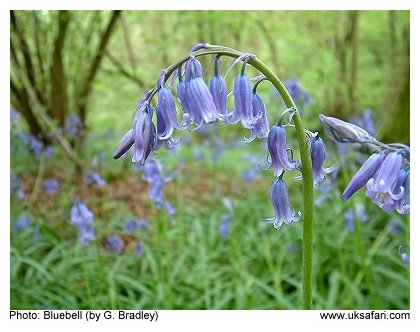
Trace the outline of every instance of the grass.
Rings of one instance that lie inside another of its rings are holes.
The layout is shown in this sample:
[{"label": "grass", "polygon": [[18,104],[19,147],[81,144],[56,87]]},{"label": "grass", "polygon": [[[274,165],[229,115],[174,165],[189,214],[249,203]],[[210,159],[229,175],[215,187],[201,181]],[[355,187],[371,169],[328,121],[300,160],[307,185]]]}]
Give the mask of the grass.
[{"label": "grass", "polygon": [[[158,154],[170,170],[176,170],[179,177],[165,186],[165,197],[177,207],[177,215],[168,218],[164,210],[155,209],[147,197],[148,186],[127,159],[122,161],[101,161],[99,168],[107,183],[104,189],[89,187],[82,183],[82,175],[76,173],[63,162],[64,157],[59,154],[53,159],[46,160],[41,180],[53,176],[59,178],[62,190],[55,196],[47,196],[40,190],[36,200],[29,203],[11,195],[11,223],[23,211],[29,211],[33,217],[32,226],[21,232],[11,231],[11,309],[301,309],[301,268],[302,224],[284,225],[278,232],[269,224],[260,223],[261,218],[273,216],[268,191],[273,180],[271,171],[261,171],[261,178],[248,183],[242,181],[240,174],[248,166],[242,157],[244,150],[264,156],[257,143],[230,148],[215,162],[211,148],[204,149],[204,158],[200,161],[193,160],[193,149],[203,145],[203,139],[194,138],[190,146],[183,147],[176,155],[163,151]],[[359,193],[356,198],[347,202],[340,201],[338,188],[334,190],[321,206],[315,209],[314,260],[314,309],[409,309],[409,266],[402,264],[398,251],[399,245],[408,243],[409,218],[385,213]],[[77,197],[82,198],[95,215],[97,239],[88,246],[78,245],[76,229],[68,223],[71,205]],[[24,168],[32,157],[23,151],[12,155],[12,167],[23,180],[26,192],[30,191],[39,172],[36,163]],[[343,212],[357,203],[364,204],[369,220],[364,223],[357,221],[354,232],[347,231]],[[222,197],[231,197],[235,209],[227,239],[219,235],[219,223],[226,210],[221,201]],[[128,235],[123,224],[130,217],[145,218],[150,221],[149,227]],[[103,243],[109,234],[120,234],[124,241],[124,254],[118,254],[108,249]],[[292,208],[301,209],[301,183],[288,179]],[[91,143],[86,155],[91,157],[113,143],[103,140],[99,143]],[[134,251],[137,240],[143,245],[143,255],[137,256]],[[390,232],[390,223],[398,223],[402,230],[395,234]],[[39,227],[40,240],[33,242],[33,229]],[[185,160],[184,166],[179,166],[180,158]]]}]

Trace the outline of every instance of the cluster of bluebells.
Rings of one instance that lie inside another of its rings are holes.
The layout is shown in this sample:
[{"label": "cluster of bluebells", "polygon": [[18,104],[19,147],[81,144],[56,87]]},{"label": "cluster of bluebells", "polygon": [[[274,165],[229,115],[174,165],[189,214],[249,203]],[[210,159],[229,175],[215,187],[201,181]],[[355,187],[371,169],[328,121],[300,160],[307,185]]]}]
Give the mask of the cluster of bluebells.
[{"label": "cluster of bluebells", "polygon": [[53,195],[57,193],[59,190],[60,186],[58,180],[57,180],[53,178],[46,180],[43,184],[43,189],[45,193],[49,195]]},{"label": "cluster of bluebells", "polygon": [[168,201],[164,199],[163,188],[164,184],[172,180],[174,176],[167,176],[166,173],[165,168],[154,159],[149,159],[145,164],[143,168],[143,178],[146,182],[150,183],[149,194],[149,199],[159,208],[165,207],[166,212],[168,216],[172,216],[176,214],[176,208]]},{"label": "cluster of bluebells", "polygon": [[125,230],[129,233],[133,233],[138,229],[146,229],[148,226],[148,221],[144,219],[137,220],[133,219],[131,219],[127,221],[125,225]]},{"label": "cluster of bluebells", "polygon": [[20,178],[13,173],[13,171],[11,171],[10,176],[10,194],[15,193],[19,199],[24,199],[25,197],[26,196],[22,186],[22,182]]},{"label": "cluster of bluebells", "polygon": [[80,201],[76,201],[71,209],[70,218],[70,224],[78,227],[79,235],[79,240],[81,244],[86,245],[88,244],[96,238],[95,228],[94,221],[94,215],[87,207],[84,203]]},{"label": "cluster of bluebells", "polygon": [[348,143],[369,144],[377,147],[352,178],[342,195],[342,200],[347,200],[363,187],[366,186],[366,195],[383,210],[389,213],[395,211],[400,214],[408,214],[410,211],[410,147],[400,144],[386,144],[379,142],[365,130],[353,124],[348,123],[338,119],[321,115],[321,120],[327,132],[331,138],[343,143]]},{"label": "cluster of bluebells", "polygon": [[13,231],[17,232],[22,231],[26,229],[30,226],[32,218],[31,217],[28,213],[21,213],[15,221],[13,225]]},{"label": "cluster of bluebells", "polygon": [[85,184],[90,185],[95,185],[99,187],[104,187],[105,185],[105,180],[96,172],[90,171],[92,172],[88,172],[84,178],[84,180]]},{"label": "cluster of bluebells", "polygon": [[[175,97],[170,87],[165,84],[165,80],[169,78],[165,69],[159,77],[156,88],[148,92],[140,101],[137,108],[137,117],[133,128],[124,135],[114,155],[115,160],[125,154],[134,144],[134,153],[132,161],[144,165],[150,153],[157,150],[162,146],[168,149],[172,149],[180,142],[172,138],[174,130],[184,130],[192,125],[196,127],[192,130],[197,130],[205,125],[219,121],[231,124],[240,122],[243,127],[251,131],[250,136],[246,141],[251,141],[256,138],[263,138],[267,136],[269,127],[265,104],[256,90],[257,83],[252,87],[250,78],[245,74],[246,62],[254,55],[245,55],[238,60],[244,62],[240,74],[236,77],[233,89],[233,95],[235,108],[229,113],[227,103],[228,93],[225,80],[222,74],[222,66],[220,56],[215,57],[215,72],[208,86],[204,79],[201,63],[193,56],[176,70],[178,81],[176,89],[179,103],[181,107],[177,110]],[[152,98],[157,93],[157,104],[153,107]],[[156,125],[153,119],[153,113],[156,113]]]},{"label": "cluster of bluebells", "polygon": [[304,103],[305,104],[311,104],[312,102],[312,98],[309,93],[302,88],[300,83],[298,79],[294,77],[285,82],[285,86],[291,96],[295,102],[296,103],[303,108]]},{"label": "cluster of bluebells", "polygon": [[[288,191],[286,182],[283,179],[283,174],[287,171],[291,171],[300,169],[300,162],[293,160],[293,155],[287,145],[286,126],[282,124],[281,120],[270,129],[267,140],[267,145],[269,153],[267,160],[269,167],[274,170],[274,176],[278,178],[272,186],[270,194],[271,199],[275,212],[275,217],[263,219],[262,221],[271,222],[277,230],[284,223],[290,225],[300,220],[301,215],[300,210],[296,215],[295,211],[290,208]],[[325,178],[325,174],[331,173],[334,169],[334,166],[327,168],[323,166],[327,156],[323,141],[318,134],[307,131],[307,143],[309,147],[311,155],[314,185],[318,186]],[[292,109],[285,112],[289,111],[293,117],[295,110]],[[300,179],[303,177],[298,177],[295,179]]]},{"label": "cluster of bluebells", "polygon": [[67,135],[72,139],[76,138],[80,133],[82,131],[83,127],[82,121],[78,115],[73,113],[69,113],[66,119],[65,127]]},{"label": "cluster of bluebells", "polygon": [[[250,130],[250,136],[244,140],[248,143],[256,138],[267,138],[267,145],[270,157],[266,157],[270,168],[274,169],[274,176],[278,178],[274,183],[271,189],[271,198],[276,214],[274,218],[263,219],[271,223],[278,229],[284,223],[291,224],[299,220],[301,213],[296,216],[295,212],[290,208],[286,182],[282,179],[284,172],[296,170],[300,167],[299,161],[294,161],[286,144],[286,127],[280,121],[270,129],[266,106],[263,99],[257,91],[258,85],[267,78],[263,76],[258,76],[253,87],[250,79],[245,72],[247,63],[256,57],[252,54],[243,54],[237,58],[231,68],[237,63],[243,62],[240,73],[235,78],[232,91],[234,106],[232,111],[228,111],[227,100],[229,95],[225,80],[222,74],[222,64],[220,56],[216,55],[214,62],[214,73],[208,86],[204,80],[202,66],[198,59],[191,53],[190,58],[174,70],[175,76],[170,80],[170,74],[165,69],[158,77],[156,87],[146,93],[140,101],[136,110],[137,116],[133,127],[122,138],[120,144],[114,154],[115,159],[121,158],[134,144],[133,162],[144,165],[150,153],[156,151],[162,146],[168,149],[173,149],[179,142],[172,138],[174,130],[185,130],[191,125],[196,126],[192,131],[197,130],[206,125],[219,121],[231,124],[241,123],[242,127]],[[323,163],[326,158],[326,153],[322,140],[318,135],[311,133],[307,137],[311,152],[314,172],[315,184],[319,184],[332,169],[324,168]],[[310,103],[310,96],[300,88],[297,80],[292,80],[287,83],[288,90],[299,103]],[[153,178],[147,177],[152,185],[149,196],[158,205],[163,203],[162,189],[163,181],[158,177]],[[177,76],[178,82],[176,88],[179,103],[183,111],[177,110],[175,97],[170,87],[166,85],[166,81],[174,82]],[[194,47],[191,52],[204,48],[206,44],[201,43]],[[289,108],[290,120],[297,110]],[[157,93],[157,103],[153,106],[152,99]],[[255,174],[245,174],[246,178],[252,178]],[[197,153],[196,158],[202,158],[201,154]],[[151,169],[156,168],[154,164],[150,164]],[[155,112],[156,122],[152,119]]]}]

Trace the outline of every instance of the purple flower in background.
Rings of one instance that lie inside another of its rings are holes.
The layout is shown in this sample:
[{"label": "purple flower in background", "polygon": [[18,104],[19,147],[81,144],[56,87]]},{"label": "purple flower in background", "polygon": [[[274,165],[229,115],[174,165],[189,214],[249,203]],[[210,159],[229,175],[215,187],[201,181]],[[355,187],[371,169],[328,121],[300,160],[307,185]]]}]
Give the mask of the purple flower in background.
[{"label": "purple flower in background", "polygon": [[16,124],[20,114],[19,113],[19,112],[14,109],[11,109],[10,112],[10,123],[11,125],[15,125]]},{"label": "purple flower in background", "polygon": [[165,202],[165,209],[168,216],[173,216],[175,215],[177,210],[176,209],[170,202],[166,201]]},{"label": "purple flower in background", "polygon": [[24,199],[25,197],[25,193],[22,188],[22,182],[20,178],[14,175],[14,174],[11,170],[10,177],[10,193],[16,193],[17,197],[20,199]]},{"label": "purple flower in background", "polygon": [[43,184],[43,188],[44,192],[50,195],[56,194],[59,190],[60,186],[59,187],[59,182],[55,179],[47,179]]},{"label": "purple flower in background", "polygon": [[93,220],[93,214],[87,207],[83,202],[76,201],[73,206],[71,210],[70,217],[70,224],[77,226],[79,231],[79,239],[82,245],[86,245],[90,242],[95,239],[95,228]]},{"label": "purple flower in background", "polygon": [[285,84],[285,86],[292,98],[296,103],[303,104],[309,104],[312,102],[312,98],[308,92],[303,90],[297,78],[290,78]]},{"label": "purple flower in background", "polygon": [[360,116],[352,121],[355,124],[360,127],[366,130],[370,135],[374,136],[376,132],[376,128],[374,120],[374,113],[372,109],[366,109],[361,112]]},{"label": "purple flower in background", "polygon": [[151,184],[149,191],[149,198],[156,204],[158,208],[162,207],[164,202],[163,193],[163,182],[161,178],[160,177],[156,177]]},{"label": "purple flower in background", "polygon": [[271,129],[268,134],[267,145],[268,149],[271,159],[267,159],[269,165],[269,169],[274,168],[274,176],[279,177],[285,170],[291,171],[296,169],[299,165],[299,161],[290,161],[287,154],[286,131],[285,127],[280,124],[275,124]]},{"label": "purple flower in background", "polygon": [[356,213],[357,217],[361,222],[365,222],[368,221],[368,216],[366,215],[365,206],[362,204],[356,204]]},{"label": "purple flower in background", "polygon": [[210,82],[210,92],[213,98],[214,103],[216,107],[217,111],[222,118],[226,117],[227,111],[227,90],[226,83],[222,75],[222,66],[221,61],[219,56],[216,56],[215,63],[215,74]]},{"label": "purple flower in background", "polygon": [[151,183],[153,182],[155,178],[159,178],[161,177],[159,168],[157,162],[153,159],[149,159],[145,164],[143,170],[144,170],[143,179],[144,180],[147,182]]},{"label": "purple flower in background", "polygon": [[381,164],[385,157],[386,153],[383,152],[379,154],[377,153],[372,154],[361,167],[353,177],[344,191],[342,195],[342,199],[346,201],[356,192],[361,188],[374,176]]},{"label": "purple flower in background", "polygon": [[353,209],[349,208],[344,214],[344,215],[346,222],[346,227],[345,225],[346,230],[350,232],[354,232],[355,228],[355,220],[354,216]]},{"label": "purple flower in background", "polygon": [[398,223],[399,222],[394,220],[389,224],[388,229],[391,234],[397,234],[401,232],[402,230],[402,229],[401,225]]},{"label": "purple flower in background", "polygon": [[253,181],[259,178],[260,177],[260,173],[258,173],[256,169],[250,168],[251,169],[247,169],[243,171],[242,172],[242,178],[245,183],[248,183]]},{"label": "purple flower in background", "polygon": [[132,233],[136,231],[139,228],[143,229],[147,228],[148,224],[148,223],[145,219],[137,220],[131,219],[127,221],[125,225],[125,229],[128,233]]},{"label": "purple flower in background", "polygon": [[88,185],[96,185],[100,187],[103,187],[105,184],[105,182],[99,174],[95,172],[89,172],[84,178],[84,182]]},{"label": "purple flower in background", "polygon": [[230,223],[232,219],[232,217],[231,213],[227,213],[222,216],[219,227],[219,233],[222,238],[226,239],[228,236],[229,235]]},{"label": "purple flower in background", "polygon": [[118,235],[110,235],[109,237],[108,235],[106,242],[106,246],[107,248],[115,251],[120,254],[122,254],[124,250],[124,244],[122,238]]},{"label": "purple flower in background", "polygon": [[198,148],[194,148],[193,153],[193,158],[198,161],[203,160],[204,156],[204,154],[201,148],[197,147]]},{"label": "purple flower in background", "polygon": [[405,253],[404,247],[401,244],[399,248],[399,253],[401,257],[403,263],[405,264],[409,264],[410,262],[410,254]]},{"label": "purple flower in background", "polygon": [[15,221],[13,225],[13,230],[16,232],[24,230],[28,228],[31,223],[31,219],[32,219],[30,215],[26,213],[21,213]]},{"label": "purple flower in background", "polygon": [[40,140],[33,136],[32,135],[28,135],[24,133],[19,133],[18,136],[19,140],[23,143],[34,156],[39,157],[41,154],[44,147],[44,145]]},{"label": "purple flower in background", "polygon": [[327,156],[324,144],[322,139],[318,136],[309,140],[311,156],[313,172],[314,180],[314,185],[319,185],[320,182],[325,179],[325,174],[329,174],[334,170],[335,166],[332,166],[328,168],[323,168],[323,164]]},{"label": "purple flower in background", "polygon": [[136,256],[140,256],[143,255],[144,251],[144,249],[140,242],[137,242],[134,249]]},{"label": "purple flower in background", "polygon": [[275,218],[266,218],[262,221],[272,223],[275,228],[279,229],[283,223],[290,225],[300,220],[301,214],[300,210],[298,213],[298,216],[295,215],[295,211],[290,208],[289,199],[286,182],[283,180],[279,179],[274,182],[271,189],[270,194],[271,201],[275,211]]},{"label": "purple flower in background", "polygon": [[80,133],[83,128],[83,126],[81,120],[79,116],[73,113],[69,113],[66,119],[66,127],[67,135],[72,139],[76,137]]}]

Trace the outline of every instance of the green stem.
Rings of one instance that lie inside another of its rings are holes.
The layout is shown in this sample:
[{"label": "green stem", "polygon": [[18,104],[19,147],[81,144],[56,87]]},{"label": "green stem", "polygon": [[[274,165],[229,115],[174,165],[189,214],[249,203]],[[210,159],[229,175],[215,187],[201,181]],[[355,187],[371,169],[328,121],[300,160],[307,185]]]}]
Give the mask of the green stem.
[{"label": "green stem", "polygon": [[[295,112],[293,119],[298,140],[302,167],[303,187],[303,258],[303,309],[312,309],[312,260],[313,238],[313,177],[310,153],[302,120],[298,112]],[[166,69],[165,80],[167,80],[174,71],[192,56],[196,57],[205,55],[214,54],[221,56],[228,56],[236,59],[245,53],[227,47],[207,44],[206,47],[198,50],[181,58]],[[256,57],[252,57],[247,63],[262,73],[275,87],[281,96],[288,108],[293,108],[297,109],[296,105],[286,88],[277,76],[260,60]],[[150,98],[158,91],[155,86]]]}]

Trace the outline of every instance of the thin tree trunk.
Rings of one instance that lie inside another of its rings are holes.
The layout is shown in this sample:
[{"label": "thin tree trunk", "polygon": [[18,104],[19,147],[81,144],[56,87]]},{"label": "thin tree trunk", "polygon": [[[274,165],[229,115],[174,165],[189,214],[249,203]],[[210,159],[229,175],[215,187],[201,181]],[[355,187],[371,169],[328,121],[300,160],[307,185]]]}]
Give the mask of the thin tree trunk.
[{"label": "thin tree trunk", "polygon": [[88,98],[93,86],[93,82],[98,71],[103,58],[105,54],[105,50],[107,46],[111,36],[113,32],[121,12],[120,10],[115,10],[112,14],[109,21],[107,26],[100,40],[97,50],[95,54],[88,70],[88,73],[85,79],[82,83],[77,102],[78,104],[78,110],[83,126],[85,126],[86,120],[86,114],[88,102]]},{"label": "thin tree trunk", "polygon": [[58,120],[59,126],[63,127],[64,125],[68,107],[67,90],[67,79],[63,62],[63,50],[66,38],[66,34],[70,21],[70,15],[68,11],[59,11],[58,16],[58,32],[54,44],[53,59],[50,77],[52,85],[50,100],[51,117]]},{"label": "thin tree trunk", "polygon": [[358,63],[358,11],[349,11],[350,27],[351,54],[351,69],[349,82],[348,87],[350,106],[350,110],[353,115],[357,113],[357,85]]}]

